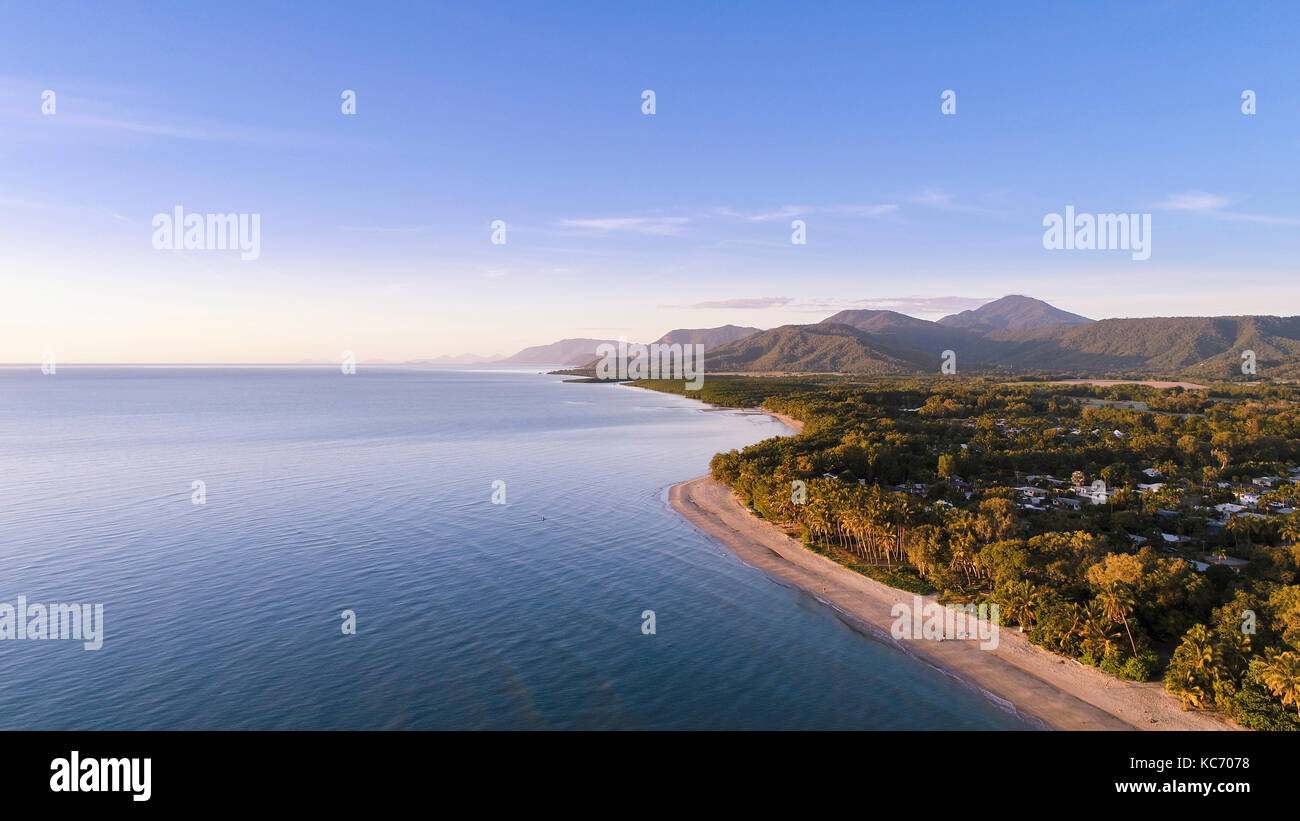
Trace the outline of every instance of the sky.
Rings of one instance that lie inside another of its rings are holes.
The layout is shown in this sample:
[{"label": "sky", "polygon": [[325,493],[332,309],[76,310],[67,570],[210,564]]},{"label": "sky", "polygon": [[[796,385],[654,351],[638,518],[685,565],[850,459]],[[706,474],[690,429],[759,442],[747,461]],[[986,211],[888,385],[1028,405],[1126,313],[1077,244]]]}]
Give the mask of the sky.
[{"label": "sky", "polygon": [[[930,320],[1014,292],[1092,317],[1299,313],[1300,146],[1300,5],[1293,3],[408,3],[38,3],[2,3],[0,21],[0,362],[154,362],[337,362],[344,350],[364,361],[503,353],[572,336],[652,340],[671,328],[812,323],[844,308],[891,308]],[[1150,258],[1119,250],[1045,249],[1044,217],[1075,212],[1150,214]],[[248,260],[236,250],[156,248],[155,216],[182,213],[257,215],[260,253]],[[1243,114],[1243,91],[1254,91],[1256,114]],[[343,114],[343,91],[355,92],[355,114]],[[955,93],[955,114],[943,113],[944,91]],[[792,243],[795,219],[803,221],[805,244]],[[654,114],[643,113],[645,90],[654,91]],[[505,224],[504,244],[492,242],[496,220]]]}]

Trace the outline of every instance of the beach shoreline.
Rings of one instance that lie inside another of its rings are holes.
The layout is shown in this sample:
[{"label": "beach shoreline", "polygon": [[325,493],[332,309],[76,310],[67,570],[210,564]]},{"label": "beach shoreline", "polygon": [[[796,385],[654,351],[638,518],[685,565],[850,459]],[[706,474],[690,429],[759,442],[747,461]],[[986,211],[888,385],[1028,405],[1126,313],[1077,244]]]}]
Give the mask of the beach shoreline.
[{"label": "beach shoreline", "polygon": [[763,412],[776,419],[788,427],[795,431],[796,434],[804,432],[804,423],[788,415],[775,412],[766,408],[760,408]]},{"label": "beach shoreline", "polygon": [[[1215,713],[1182,711],[1179,701],[1165,691],[1162,683],[1124,681],[1074,660],[1032,645],[1020,631],[1002,627],[996,649],[982,649],[979,640],[901,640],[891,637],[890,626],[897,620],[890,612],[897,603],[912,608],[916,595],[873,580],[806,548],[774,524],[755,516],[727,486],[706,475],[670,487],[668,504],[687,521],[714,538],[743,561],[783,583],[802,590],[856,624],[860,629],[978,690],[995,703],[1049,730],[1228,730],[1240,728]],[[798,420],[765,410],[796,432],[804,427]],[[921,597],[927,604],[936,600],[934,594]]]}]

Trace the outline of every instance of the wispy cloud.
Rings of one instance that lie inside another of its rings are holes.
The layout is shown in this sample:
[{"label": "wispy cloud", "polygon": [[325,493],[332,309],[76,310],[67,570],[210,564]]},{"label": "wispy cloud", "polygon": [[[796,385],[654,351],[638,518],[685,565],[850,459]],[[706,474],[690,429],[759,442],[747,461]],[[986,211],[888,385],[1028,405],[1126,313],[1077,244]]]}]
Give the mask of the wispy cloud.
[{"label": "wispy cloud", "polygon": [[959,201],[953,193],[939,188],[927,187],[920,192],[906,198],[906,203],[950,212],[972,214],[989,216],[1002,214],[999,211],[985,207],[970,205]]},{"label": "wispy cloud", "polygon": [[[56,93],[57,113],[49,116],[41,113],[42,100],[35,90],[46,86],[9,77],[0,77],[0,125],[7,127],[8,134],[46,141],[64,137],[78,141],[95,140],[104,141],[134,137],[149,137],[210,143],[291,146],[300,147],[306,144],[341,143],[342,138],[226,121],[188,117],[183,114],[142,111],[137,100],[125,105],[119,99],[142,96],[119,88],[110,91],[90,90],[100,96],[88,96],[83,91],[89,87],[82,83],[50,83]],[[82,94],[68,89],[83,89]]]},{"label": "wispy cloud", "polygon": [[724,206],[715,208],[713,213],[717,216],[727,218],[758,222],[765,221],[781,220],[796,217],[808,210],[806,206],[788,205],[776,209],[753,212],[743,212]]},{"label": "wispy cloud", "polygon": [[1152,207],[1157,210],[1169,210],[1199,213],[1217,219],[1267,224],[1300,225],[1300,219],[1295,218],[1246,213],[1226,210],[1234,201],[1228,197],[1202,192],[1188,192],[1170,195]]},{"label": "wispy cloud", "polygon": [[403,234],[411,234],[422,233],[428,230],[426,226],[363,226],[343,225],[338,227],[338,230],[353,233]]},{"label": "wispy cloud", "polygon": [[818,213],[840,214],[861,217],[876,217],[896,212],[898,205],[890,203],[881,204],[812,206],[802,205],[787,205],[769,210],[746,212],[724,206],[714,209],[714,214],[722,217],[754,222],[777,221]]},{"label": "wispy cloud", "polygon": [[897,297],[879,297],[855,300],[834,298],[821,300],[817,299],[803,300],[789,307],[793,310],[811,313],[852,309],[873,310],[889,310],[911,315],[946,315],[978,307],[992,301],[994,297],[924,296],[901,296]]},{"label": "wispy cloud", "polygon": [[762,309],[785,306],[793,302],[793,298],[787,297],[760,297],[756,298],[739,298],[715,301],[709,301],[686,305],[662,305],[657,307],[664,308],[713,309]]},{"label": "wispy cloud", "polygon": [[599,233],[626,232],[651,235],[671,235],[679,233],[682,227],[690,222],[689,218],[683,217],[615,217],[605,218],[561,219],[556,224],[564,228],[575,229]]},{"label": "wispy cloud", "polygon": [[1231,202],[1228,198],[1207,193],[1191,192],[1192,193],[1172,194],[1154,207],[1165,210],[1202,211],[1215,211],[1225,208]]},{"label": "wispy cloud", "polygon": [[878,297],[859,299],[828,298],[756,297],[709,301],[685,305],[658,305],[662,309],[770,309],[779,308],[797,312],[824,313],[850,309],[881,310],[891,310],[912,315],[945,315],[976,308],[992,301],[995,297],[926,296]]},{"label": "wispy cloud", "polygon": [[832,213],[839,213],[862,217],[875,217],[893,213],[898,210],[898,205],[891,203],[874,205],[852,205],[832,206],[822,210]]},{"label": "wispy cloud", "polygon": [[1230,212],[1218,212],[1214,215],[1225,220],[1250,222],[1266,224],[1289,225],[1300,225],[1300,218],[1284,217],[1277,217],[1265,215]]},{"label": "wispy cloud", "polygon": [[105,216],[120,222],[131,222],[131,219],[111,209],[99,206],[67,205],[42,201],[0,196],[0,208],[5,208],[26,211],[50,211]]},{"label": "wispy cloud", "polygon": [[951,193],[932,188],[928,188],[918,194],[908,197],[908,201],[912,203],[917,204],[943,208],[951,206],[953,202],[953,196]]}]

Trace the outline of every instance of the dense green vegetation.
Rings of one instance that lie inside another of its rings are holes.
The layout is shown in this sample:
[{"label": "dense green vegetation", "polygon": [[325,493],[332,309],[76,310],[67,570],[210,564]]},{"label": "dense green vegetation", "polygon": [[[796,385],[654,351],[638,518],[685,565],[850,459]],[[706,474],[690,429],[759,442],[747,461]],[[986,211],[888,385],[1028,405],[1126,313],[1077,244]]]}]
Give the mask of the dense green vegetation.
[{"label": "dense green vegetation", "polygon": [[[759,515],[798,529],[807,544],[846,564],[903,588],[932,587],[948,601],[996,601],[1004,624],[1018,626],[1036,644],[1126,678],[1144,680],[1160,676],[1188,709],[1218,709],[1251,729],[1300,729],[1300,512],[1300,426],[1300,390],[1286,386],[1227,384],[1195,390],[947,379],[768,379],[712,376],[692,396],[725,406],[766,408],[805,421],[805,432],[714,456],[710,469]],[[641,381],[643,387],[685,394],[681,382]]]}]

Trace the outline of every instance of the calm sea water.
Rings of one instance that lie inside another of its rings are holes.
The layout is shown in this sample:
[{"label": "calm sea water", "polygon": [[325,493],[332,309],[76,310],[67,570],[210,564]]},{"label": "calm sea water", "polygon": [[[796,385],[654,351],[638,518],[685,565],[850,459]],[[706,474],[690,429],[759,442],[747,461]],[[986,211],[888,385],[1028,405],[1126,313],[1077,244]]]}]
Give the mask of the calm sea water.
[{"label": "calm sea water", "polygon": [[[0,641],[0,729],[670,728],[1020,728],[1026,725],[964,686],[845,624],[832,610],[747,566],[668,509],[665,488],[706,471],[710,455],[786,431],[768,416],[705,411],[698,402],[621,386],[567,384],[538,372],[363,367],[348,377],[332,369],[62,367],[51,377],[34,368],[0,368],[0,601],[104,603],[104,647],[94,653],[71,641]],[[356,612],[358,634],[342,635],[340,613]],[[641,613],[657,615],[657,635],[641,634]],[[491,503],[493,481],[505,481],[506,505]],[[206,484],[206,505],[192,504],[193,481]]]}]

